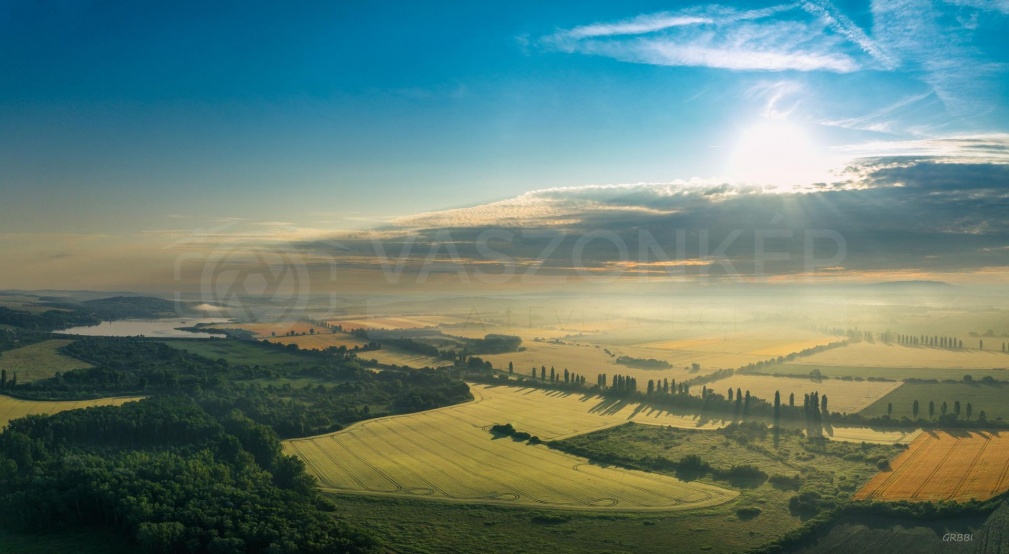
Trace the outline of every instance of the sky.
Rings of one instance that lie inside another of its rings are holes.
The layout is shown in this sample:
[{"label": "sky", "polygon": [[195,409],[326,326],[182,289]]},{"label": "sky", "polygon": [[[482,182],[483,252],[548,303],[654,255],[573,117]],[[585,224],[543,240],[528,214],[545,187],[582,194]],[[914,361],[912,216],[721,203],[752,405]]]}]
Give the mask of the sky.
[{"label": "sky", "polygon": [[[565,234],[554,255],[542,261],[542,237],[497,238],[518,268],[542,267],[574,277],[647,275],[648,232],[673,259],[661,267],[717,267],[724,274],[771,280],[801,276],[859,279],[999,277],[1009,245],[1004,217],[1009,181],[1009,41],[1009,4],[1004,0],[886,0],[782,3],[512,2],[507,7],[481,2],[302,2],[293,7],[259,2],[172,3],[36,2],[14,0],[0,4],[0,256],[0,289],[206,290],[222,263],[242,258],[249,267],[303,266],[320,290],[341,287],[324,278],[338,267],[363,291],[378,266],[387,289],[405,286],[388,275],[390,248],[419,288],[459,281],[482,265],[502,266],[501,246],[488,248],[485,231]],[[791,259],[768,256],[767,231]],[[677,259],[676,229],[687,238]],[[717,250],[739,227],[741,236]]]}]

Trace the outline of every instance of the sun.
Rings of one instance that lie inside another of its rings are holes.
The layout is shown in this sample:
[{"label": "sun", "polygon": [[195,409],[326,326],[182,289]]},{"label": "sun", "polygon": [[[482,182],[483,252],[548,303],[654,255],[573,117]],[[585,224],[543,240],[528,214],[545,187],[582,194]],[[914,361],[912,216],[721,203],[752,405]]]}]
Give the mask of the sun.
[{"label": "sun", "polygon": [[783,120],[763,120],[744,129],[738,136],[730,159],[730,177],[737,182],[792,188],[830,180],[830,169],[834,166],[815,139],[802,125]]}]

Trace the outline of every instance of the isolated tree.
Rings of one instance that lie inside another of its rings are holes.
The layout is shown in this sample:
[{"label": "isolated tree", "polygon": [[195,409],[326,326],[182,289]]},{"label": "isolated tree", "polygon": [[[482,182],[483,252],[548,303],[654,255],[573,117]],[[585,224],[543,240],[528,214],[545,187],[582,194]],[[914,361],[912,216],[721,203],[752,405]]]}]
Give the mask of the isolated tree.
[{"label": "isolated tree", "polygon": [[537,376],[537,373],[536,368],[533,367],[531,370],[531,375],[534,380]]},{"label": "isolated tree", "polygon": [[828,409],[828,400],[826,395],[825,395],[821,397],[821,411],[823,415],[827,415],[829,414]]},{"label": "isolated tree", "polygon": [[776,390],[774,398],[774,415],[775,425],[777,426],[779,422],[780,418],[780,413],[781,403],[780,392]]},{"label": "isolated tree", "polygon": [[888,417],[892,415],[893,407],[892,403],[888,403],[887,408],[887,415]]},{"label": "isolated tree", "polygon": [[972,405],[969,401],[966,405],[966,417],[969,421],[972,416],[973,408],[972,409]]},{"label": "isolated tree", "polygon": [[540,375],[542,380],[546,380],[546,370],[545,366],[541,366],[540,371]]},{"label": "isolated tree", "polygon": [[794,393],[790,393],[789,400],[789,406],[794,408],[795,404],[795,397]]},{"label": "isolated tree", "polygon": [[728,390],[728,399],[730,402],[733,401],[734,397],[734,392],[732,388],[730,387]]},{"label": "isolated tree", "polygon": [[928,412],[929,410],[929,417],[930,419],[934,419],[935,408],[934,401],[930,400],[929,405]]},{"label": "isolated tree", "polygon": [[941,415],[946,415],[946,414],[948,410],[948,405],[946,401],[944,401],[941,406]]},{"label": "isolated tree", "polygon": [[651,395],[653,394],[654,390],[654,380],[649,379],[647,386],[647,390],[646,394],[650,396]]},{"label": "isolated tree", "polygon": [[919,408],[919,403],[918,399],[913,401],[912,410],[913,418],[916,419],[918,418]]},{"label": "isolated tree", "polygon": [[983,339],[981,340],[979,340],[979,350],[983,350]]},{"label": "isolated tree", "polygon": [[961,411],[961,404],[958,400],[954,402],[954,404],[953,411],[955,416],[959,418]]},{"label": "isolated tree", "polygon": [[514,373],[514,367],[512,362],[510,361],[509,360],[508,370],[510,374]]},{"label": "isolated tree", "polygon": [[980,410],[978,417],[980,422],[986,422],[987,418],[986,414],[984,410]]},{"label": "isolated tree", "polygon": [[564,371],[564,381],[565,383],[569,383],[570,376],[567,368],[565,368]]}]

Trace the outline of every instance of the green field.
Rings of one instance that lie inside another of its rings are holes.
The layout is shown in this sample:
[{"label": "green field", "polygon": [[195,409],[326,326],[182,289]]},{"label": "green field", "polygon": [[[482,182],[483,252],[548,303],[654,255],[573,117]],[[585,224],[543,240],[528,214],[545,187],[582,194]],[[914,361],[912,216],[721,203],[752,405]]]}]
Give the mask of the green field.
[{"label": "green field", "polygon": [[[795,432],[782,432],[776,440],[772,432],[760,425],[749,425],[712,431],[666,428],[632,423],[555,442],[555,446],[586,456],[595,463],[606,463],[639,465],[680,477],[738,489],[742,492],[738,498],[726,504],[704,509],[717,523],[715,527],[699,524],[685,513],[686,518],[668,525],[678,542],[665,544],[666,551],[701,551],[710,546],[715,551],[744,551],[776,539],[798,526],[816,511],[793,511],[789,506],[790,498],[812,491],[821,496],[824,507],[846,502],[856,490],[878,472],[876,462],[881,458],[891,458],[903,450],[897,447],[825,441],[821,443],[810,442]],[[658,465],[679,461],[687,455],[696,455],[713,468],[724,469],[742,465],[754,465],[767,475],[762,478],[738,478],[704,472],[690,473],[679,470],[654,469]],[[772,483],[767,476],[800,477],[793,486]],[[743,517],[741,509],[760,510],[755,516]]]},{"label": "green field", "polygon": [[962,406],[961,418],[965,418],[966,403],[971,401],[973,409],[973,419],[977,418],[980,411],[984,410],[988,419],[992,420],[998,418],[1009,420],[1009,402],[1005,401],[1009,393],[1009,384],[959,383],[940,383],[934,384],[912,383],[904,383],[860,412],[864,416],[877,417],[887,414],[887,407],[890,402],[893,406],[892,418],[900,418],[906,416],[911,418],[914,399],[919,401],[919,418],[927,419],[929,401],[935,401],[935,418],[941,414],[940,406],[944,401],[948,403],[949,413],[952,413],[954,401],[960,401]]},{"label": "green field", "polygon": [[787,553],[815,554],[825,552],[884,552],[888,554],[918,554],[923,552],[968,553],[978,552],[976,542],[943,542],[943,536],[948,533],[971,534],[975,541],[985,521],[984,516],[950,518],[932,521],[886,517],[848,516],[839,519],[817,535],[815,542],[785,549]]},{"label": "green field", "polygon": [[[567,511],[347,495],[329,495],[339,508],[336,517],[374,532],[396,552],[411,553],[455,552],[659,553],[678,552],[742,552],[765,544],[800,526],[808,514],[793,514],[788,507],[789,499],[798,492],[790,488],[754,482],[736,484],[742,494],[729,503],[679,512],[651,512],[647,513]],[[629,424],[560,441],[599,452],[611,452],[634,459],[658,456],[676,460],[687,454],[698,454],[715,466],[751,463],[772,474],[801,475],[803,486],[828,498],[842,500],[877,471],[874,461],[900,452],[895,447],[828,443],[823,447],[811,446],[795,434],[783,434],[776,450],[771,433],[762,439],[755,433],[752,440],[713,431],[694,431],[647,425]],[[734,485],[702,476],[698,479],[722,486]]]},{"label": "green field", "polygon": [[761,369],[758,373],[772,375],[809,375],[814,369],[818,369],[822,376],[832,378],[850,377],[857,378],[879,377],[898,381],[911,378],[945,380],[950,379],[959,381],[963,379],[964,375],[971,375],[976,381],[988,375],[997,380],[1009,380],[1009,371],[996,369],[976,369],[916,368],[912,367],[902,368],[846,366],[814,364],[787,363],[768,366]]},{"label": "green field", "polygon": [[10,377],[15,371],[19,382],[27,382],[52,377],[55,373],[69,371],[74,369],[91,367],[91,365],[75,358],[62,354],[59,349],[75,341],[59,339],[47,341],[0,353],[0,369],[5,369]]},{"label": "green field", "polygon": [[266,366],[290,364],[299,364],[306,365],[315,363],[316,359],[307,354],[284,350],[254,342],[242,341],[230,339],[217,339],[213,340],[167,340],[161,341],[174,348],[187,351],[214,360],[223,358],[233,365],[255,365]]},{"label": "green field", "polygon": [[[378,498],[348,495],[326,495],[338,505],[337,517],[382,537],[383,542],[395,552],[417,554],[452,552],[567,553],[614,553],[667,554],[671,552],[740,552],[773,540],[781,533],[798,526],[798,519],[768,510],[757,517],[743,522],[732,507],[703,508],[682,512],[629,513],[623,512],[556,511],[487,505],[455,504],[420,500]],[[782,493],[776,492],[766,502],[783,500]]]}]

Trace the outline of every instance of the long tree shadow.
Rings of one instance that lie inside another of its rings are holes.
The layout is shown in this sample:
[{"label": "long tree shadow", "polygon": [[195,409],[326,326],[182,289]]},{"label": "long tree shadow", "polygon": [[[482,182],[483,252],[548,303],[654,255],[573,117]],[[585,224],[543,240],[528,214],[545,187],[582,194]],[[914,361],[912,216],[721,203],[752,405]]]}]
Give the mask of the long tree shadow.
[{"label": "long tree shadow", "polygon": [[609,399],[607,398],[589,410],[589,413],[593,413],[605,415],[612,415],[617,413],[627,406],[628,402],[622,399]]}]

